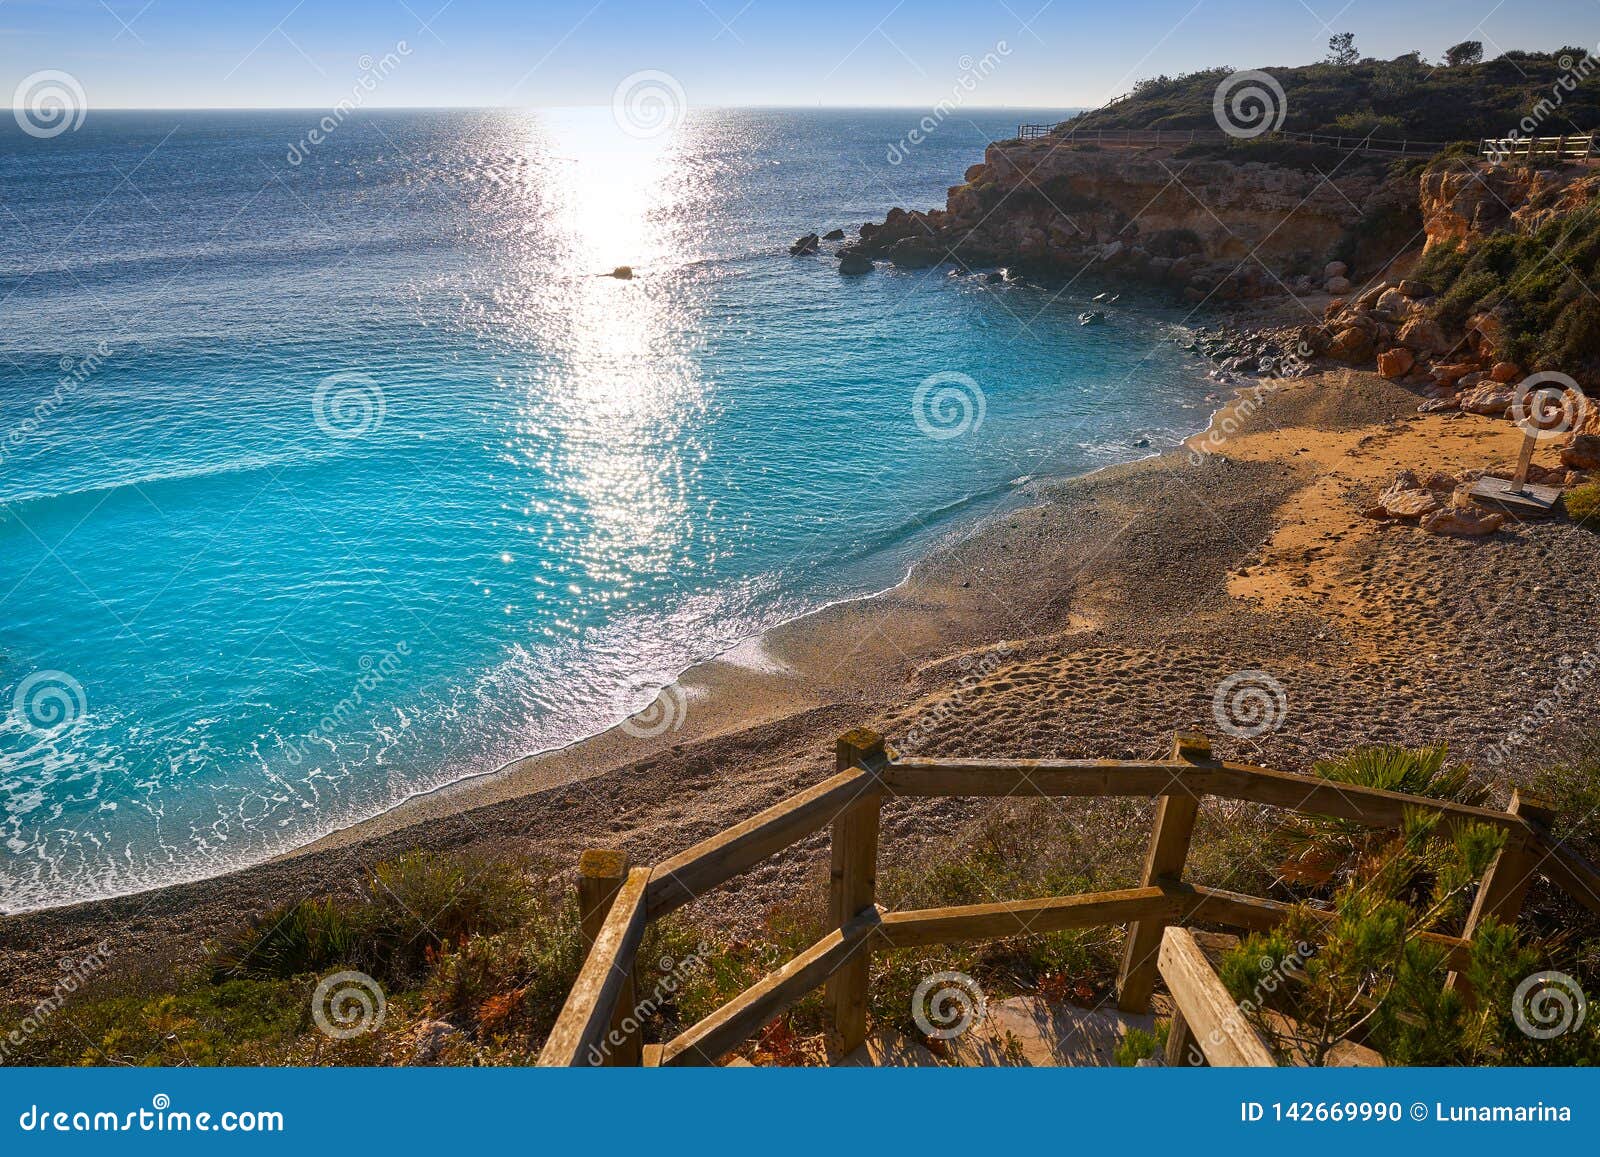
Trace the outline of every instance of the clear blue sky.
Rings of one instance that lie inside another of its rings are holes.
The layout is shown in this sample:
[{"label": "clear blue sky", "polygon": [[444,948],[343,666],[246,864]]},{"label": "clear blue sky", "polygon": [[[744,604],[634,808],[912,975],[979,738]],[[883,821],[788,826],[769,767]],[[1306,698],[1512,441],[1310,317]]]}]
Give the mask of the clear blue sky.
[{"label": "clear blue sky", "polygon": [[1355,32],[1362,53],[1386,58],[1417,48],[1432,60],[1457,39],[1483,39],[1489,56],[1507,48],[1545,49],[1600,40],[1600,4],[1593,0],[1135,0],[806,0],[347,0],[0,0],[0,83],[11,92],[25,76],[46,69],[63,69],[78,80],[91,107],[328,107],[351,94],[365,57],[377,60],[404,40],[411,51],[364,101],[368,106],[607,104],[622,77],[649,68],[675,77],[692,105],[928,105],[950,95],[966,60],[979,61],[1004,41],[1008,52],[964,103],[987,106],[1069,106],[1097,104],[1143,76],[1224,64],[1240,68],[1305,63],[1323,55],[1330,29]]}]

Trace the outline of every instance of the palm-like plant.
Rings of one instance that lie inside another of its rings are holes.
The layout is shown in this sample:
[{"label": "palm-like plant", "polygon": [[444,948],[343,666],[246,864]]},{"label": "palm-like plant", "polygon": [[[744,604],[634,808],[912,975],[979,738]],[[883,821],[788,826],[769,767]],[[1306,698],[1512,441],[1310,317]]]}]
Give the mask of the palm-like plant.
[{"label": "palm-like plant", "polygon": [[[1443,744],[1418,749],[1386,744],[1357,748],[1338,758],[1315,763],[1314,774],[1334,782],[1471,805],[1482,805],[1488,798],[1488,790],[1473,777],[1467,765],[1447,763],[1449,749]],[[1286,880],[1316,885],[1348,877],[1362,857],[1371,854],[1387,841],[1384,834],[1350,821],[1304,816],[1284,830],[1286,858],[1279,868]]]}]

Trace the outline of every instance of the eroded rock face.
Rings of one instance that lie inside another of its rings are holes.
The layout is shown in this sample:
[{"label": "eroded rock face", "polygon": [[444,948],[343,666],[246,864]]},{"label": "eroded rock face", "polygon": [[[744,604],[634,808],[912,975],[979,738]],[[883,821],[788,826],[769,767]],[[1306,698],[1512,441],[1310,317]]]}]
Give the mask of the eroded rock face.
[{"label": "eroded rock face", "polygon": [[1451,165],[1423,173],[1420,197],[1427,249],[1510,227],[1530,231],[1553,217],[1584,208],[1600,197],[1600,176],[1572,169],[1531,169],[1517,164],[1487,167]]},{"label": "eroded rock face", "polygon": [[[1080,263],[1087,257],[1118,265],[1132,275],[1186,283],[1215,262],[1213,284],[1198,286],[1205,295],[1227,299],[1283,290],[1252,261],[1286,271],[1291,262],[1322,259],[1384,179],[1380,170],[1364,169],[1327,181],[1318,173],[1261,164],[1202,159],[1175,161],[1173,148],[1085,149],[1046,139],[990,144],[983,164],[968,168],[966,183],[949,189],[945,209],[923,214],[896,209],[861,239],[881,252],[905,238],[928,232],[945,250],[972,264],[1020,259],[1042,265]],[[1255,274],[1231,275],[1243,261]]]}]

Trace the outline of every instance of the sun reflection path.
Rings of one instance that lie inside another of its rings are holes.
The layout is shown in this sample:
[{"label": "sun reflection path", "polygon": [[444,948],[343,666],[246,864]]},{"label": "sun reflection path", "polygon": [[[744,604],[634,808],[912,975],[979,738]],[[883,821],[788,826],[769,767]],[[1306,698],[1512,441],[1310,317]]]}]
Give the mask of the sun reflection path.
[{"label": "sun reflection path", "polygon": [[[682,166],[684,151],[674,136],[641,140],[619,130],[607,109],[542,112],[529,127],[527,146],[546,175],[539,192],[538,223],[522,235],[535,276],[510,273],[511,291],[500,298],[507,326],[538,345],[540,368],[518,385],[514,448],[543,497],[530,496],[522,531],[537,538],[545,564],[533,596],[577,606],[557,628],[563,635],[606,620],[662,583],[680,582],[695,569],[707,533],[700,470],[705,456],[703,411],[711,402],[696,350],[702,310],[695,271],[696,239],[687,235],[699,175]],[[632,265],[641,275],[630,281],[606,276],[617,265]]]}]

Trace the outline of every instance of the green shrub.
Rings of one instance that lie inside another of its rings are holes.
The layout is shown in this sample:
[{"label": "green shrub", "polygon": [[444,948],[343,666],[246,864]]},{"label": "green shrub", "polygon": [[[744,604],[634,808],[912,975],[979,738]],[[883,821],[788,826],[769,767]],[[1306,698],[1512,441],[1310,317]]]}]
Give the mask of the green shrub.
[{"label": "green shrub", "polygon": [[1129,1029],[1125,1037],[1114,1047],[1113,1056],[1114,1064],[1120,1067],[1135,1067],[1138,1061],[1152,1057],[1164,1049],[1170,1030],[1170,1022],[1158,1023],[1153,1033],[1135,1027]]},{"label": "green shrub", "polygon": [[213,979],[217,984],[238,977],[283,978],[321,971],[336,965],[355,963],[364,956],[364,934],[367,930],[367,913],[353,910],[332,899],[306,899],[274,908],[223,938],[213,953]]},{"label": "green shrub", "polygon": [[[1414,750],[1389,744],[1358,748],[1337,759],[1314,763],[1314,774],[1336,782],[1479,806],[1488,800],[1488,792],[1465,765],[1447,765],[1447,748],[1442,745]],[[1371,853],[1388,838],[1386,833],[1344,820],[1304,816],[1282,826],[1277,839],[1286,857],[1279,870],[1296,883],[1318,885],[1349,876],[1361,857]]]},{"label": "green shrub", "polygon": [[1600,519],[1595,518],[1596,513],[1600,511],[1600,483],[1589,483],[1576,487],[1565,494],[1564,503],[1567,514],[1574,521],[1592,530],[1600,531]]}]

